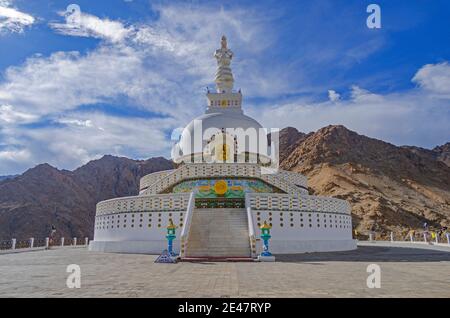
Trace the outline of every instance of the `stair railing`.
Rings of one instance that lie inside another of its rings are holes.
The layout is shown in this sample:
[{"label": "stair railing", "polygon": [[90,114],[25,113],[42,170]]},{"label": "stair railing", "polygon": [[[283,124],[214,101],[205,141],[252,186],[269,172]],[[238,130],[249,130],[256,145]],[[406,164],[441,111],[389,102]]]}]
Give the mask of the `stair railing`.
[{"label": "stair railing", "polygon": [[193,211],[195,207],[195,199],[196,191],[192,191],[190,195],[187,208],[186,210],[186,214],[181,233],[180,238],[180,257],[184,257],[186,253],[186,249],[187,247],[190,228],[192,219]]},{"label": "stair railing", "polygon": [[246,193],[245,198],[245,204],[247,216],[248,229],[250,245],[251,253],[251,257],[255,258],[256,256],[256,238],[254,230],[253,220],[252,216],[250,200],[248,195]]}]

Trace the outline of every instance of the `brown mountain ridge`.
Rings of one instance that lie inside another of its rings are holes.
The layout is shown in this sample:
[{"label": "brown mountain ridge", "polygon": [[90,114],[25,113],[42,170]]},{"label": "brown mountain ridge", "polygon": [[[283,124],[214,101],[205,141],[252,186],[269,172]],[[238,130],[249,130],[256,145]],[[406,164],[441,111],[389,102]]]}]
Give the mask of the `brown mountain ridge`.
[{"label": "brown mountain ridge", "polygon": [[281,163],[283,169],[300,172],[308,176],[309,186],[313,193],[320,195],[330,195],[348,200],[352,206],[353,224],[356,229],[363,233],[371,229],[387,234],[390,230],[399,235],[412,228],[420,229],[425,221],[436,228],[450,225],[450,169],[441,158],[445,158],[445,155],[427,153],[432,151],[419,148],[400,147],[375,139],[360,135],[341,126],[328,126],[301,138],[296,147],[289,152]]},{"label": "brown mountain ridge", "polygon": [[[281,168],[299,172],[308,176],[310,192],[319,195],[334,196],[348,200],[352,206],[353,224],[362,234],[370,229],[386,233],[393,231],[400,236],[411,228],[420,229],[424,221],[435,227],[450,225],[450,168],[447,163],[450,156],[449,143],[431,150],[408,146],[400,147],[375,139],[360,135],[341,126],[327,126],[313,133],[305,134],[292,127],[285,128],[280,133],[280,152]],[[120,196],[136,195],[138,191],[139,180],[144,174],[173,168],[172,162],[161,157],[144,160],[136,160],[108,155],[93,161],[73,171],[59,170],[47,164],[39,165],[12,179],[0,181],[0,241],[14,237],[21,239],[47,236],[52,224],[57,227],[58,236],[73,237],[93,236],[95,206],[98,201]]]},{"label": "brown mountain ridge", "polygon": [[149,173],[173,168],[172,162],[161,157],[141,161],[107,155],[100,159],[91,161],[85,165],[73,171],[59,170],[47,164],[42,164],[30,169],[20,176],[0,182],[0,240],[5,240],[14,237],[18,239],[25,239],[31,237],[42,238],[48,236],[52,225],[56,226],[58,236],[63,236],[67,238],[93,236],[93,232],[96,202],[120,196],[136,195],[138,191],[139,181],[141,177]]}]

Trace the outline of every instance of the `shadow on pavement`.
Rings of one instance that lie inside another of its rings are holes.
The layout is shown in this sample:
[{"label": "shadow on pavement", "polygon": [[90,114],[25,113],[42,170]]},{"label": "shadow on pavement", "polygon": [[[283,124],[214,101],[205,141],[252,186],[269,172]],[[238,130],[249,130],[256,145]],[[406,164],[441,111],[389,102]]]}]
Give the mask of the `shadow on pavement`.
[{"label": "shadow on pavement", "polygon": [[355,250],[351,251],[314,253],[296,254],[276,254],[276,262],[290,262],[294,263],[339,261],[346,262],[433,262],[450,261],[450,252],[422,249],[417,248],[397,247],[365,246],[360,246]]}]

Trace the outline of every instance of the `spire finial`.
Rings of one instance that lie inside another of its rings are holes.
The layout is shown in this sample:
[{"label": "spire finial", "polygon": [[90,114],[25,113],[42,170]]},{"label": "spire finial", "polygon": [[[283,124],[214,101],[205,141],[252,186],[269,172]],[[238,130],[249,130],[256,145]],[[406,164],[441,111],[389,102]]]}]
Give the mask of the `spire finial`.
[{"label": "spire finial", "polygon": [[222,49],[227,49],[227,39],[225,35],[222,35],[221,41],[221,45]]},{"label": "spire finial", "polygon": [[233,53],[227,46],[227,39],[224,34],[221,39],[221,48],[216,50],[214,56],[217,61],[218,67],[215,80],[218,93],[228,93],[232,91],[234,80],[230,66],[232,57],[233,57]]}]

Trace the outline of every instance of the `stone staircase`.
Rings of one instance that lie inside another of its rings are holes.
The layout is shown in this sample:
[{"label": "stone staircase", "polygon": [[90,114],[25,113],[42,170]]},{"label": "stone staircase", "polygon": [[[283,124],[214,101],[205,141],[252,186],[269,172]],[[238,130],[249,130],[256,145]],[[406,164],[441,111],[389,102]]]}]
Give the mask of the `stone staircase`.
[{"label": "stone staircase", "polygon": [[251,253],[248,229],[248,223],[245,209],[232,209],[228,208],[204,209],[194,209],[187,243],[185,256],[183,260],[209,259],[222,260],[252,260]]}]

